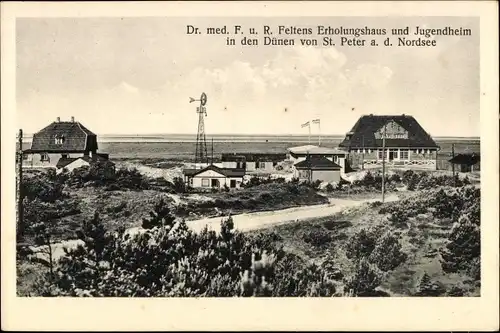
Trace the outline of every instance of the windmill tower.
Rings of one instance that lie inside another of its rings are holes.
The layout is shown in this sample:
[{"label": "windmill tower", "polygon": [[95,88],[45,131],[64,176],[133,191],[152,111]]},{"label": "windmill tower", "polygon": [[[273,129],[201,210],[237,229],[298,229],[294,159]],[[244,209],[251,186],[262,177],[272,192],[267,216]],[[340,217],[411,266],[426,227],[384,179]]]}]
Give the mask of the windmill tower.
[{"label": "windmill tower", "polygon": [[207,97],[204,92],[199,99],[190,98],[190,103],[197,101],[200,101],[200,106],[196,110],[199,116],[198,125],[197,137],[196,142],[195,163],[208,163],[208,156],[207,149],[205,132],[204,123],[204,119],[207,115],[205,105],[207,101]]}]

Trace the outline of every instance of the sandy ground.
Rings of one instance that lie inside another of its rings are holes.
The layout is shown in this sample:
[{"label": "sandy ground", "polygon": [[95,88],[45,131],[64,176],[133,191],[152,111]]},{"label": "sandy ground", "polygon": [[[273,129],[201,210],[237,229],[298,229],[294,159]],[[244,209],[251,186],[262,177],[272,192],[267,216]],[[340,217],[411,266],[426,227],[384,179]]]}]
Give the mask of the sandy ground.
[{"label": "sandy ground", "polygon": [[[232,216],[236,229],[243,231],[255,230],[289,222],[294,222],[319,217],[323,217],[335,214],[349,208],[358,206],[368,202],[380,201],[380,198],[357,200],[341,199],[333,198],[328,204],[299,207],[267,212],[246,213]],[[207,218],[187,222],[189,227],[194,231],[199,232],[206,226],[210,229],[218,232],[220,229],[221,217]],[[64,247],[71,248],[78,246],[78,244],[82,244],[82,240],[70,240],[52,245],[53,257],[56,260],[64,255]],[[393,194],[386,197],[386,202],[400,200],[397,195]],[[141,232],[142,228],[135,227],[126,230],[130,234]],[[31,247],[32,250],[38,252],[37,257],[46,258],[46,255],[39,252],[40,247]]]}]

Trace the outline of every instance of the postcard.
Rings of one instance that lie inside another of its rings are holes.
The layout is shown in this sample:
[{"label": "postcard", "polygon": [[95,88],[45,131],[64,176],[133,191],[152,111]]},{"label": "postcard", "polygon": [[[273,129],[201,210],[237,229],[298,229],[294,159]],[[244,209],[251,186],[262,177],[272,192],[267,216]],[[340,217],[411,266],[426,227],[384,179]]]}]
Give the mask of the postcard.
[{"label": "postcard", "polygon": [[498,330],[498,15],[496,2],[256,2],[2,2],[2,329],[11,330],[482,330]]}]

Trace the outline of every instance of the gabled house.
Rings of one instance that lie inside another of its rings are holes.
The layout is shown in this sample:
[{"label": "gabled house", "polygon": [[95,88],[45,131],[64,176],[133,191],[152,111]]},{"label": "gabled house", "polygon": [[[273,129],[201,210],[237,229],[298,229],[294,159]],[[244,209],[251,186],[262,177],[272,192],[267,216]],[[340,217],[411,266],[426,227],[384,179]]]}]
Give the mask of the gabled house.
[{"label": "gabled house", "polygon": [[282,153],[223,153],[221,156],[221,161],[224,168],[231,168],[244,169],[248,172],[270,172],[274,171],[279,162],[283,162],[286,158],[286,154]]},{"label": "gabled house", "polygon": [[201,169],[184,169],[183,171],[185,183],[194,188],[222,188],[226,186],[230,188],[239,188],[245,175],[245,169],[225,168],[221,168],[214,165],[210,165]]},{"label": "gabled house", "polygon": [[72,117],[70,121],[61,121],[59,116],[56,121],[34,134],[32,140],[30,148],[23,152],[23,166],[28,167],[47,167],[56,168],[58,163],[61,158],[91,157],[97,154],[98,147],[96,135]]},{"label": "gabled house", "polygon": [[333,162],[329,159],[323,156],[319,156],[310,155],[306,159],[299,162],[294,165],[294,178],[298,178],[300,180],[304,180],[313,182],[319,180],[323,182],[334,182],[338,183],[341,178],[341,166]]},{"label": "gabled house", "polygon": [[383,158],[382,151],[384,133],[385,135],[385,163],[387,167],[399,167],[419,168],[437,170],[437,154],[439,147],[432,138],[421,126],[413,116],[404,115],[366,115],[361,117],[347,134],[344,139],[338,146],[348,152],[348,161],[351,166],[358,168],[364,168],[381,167]]}]

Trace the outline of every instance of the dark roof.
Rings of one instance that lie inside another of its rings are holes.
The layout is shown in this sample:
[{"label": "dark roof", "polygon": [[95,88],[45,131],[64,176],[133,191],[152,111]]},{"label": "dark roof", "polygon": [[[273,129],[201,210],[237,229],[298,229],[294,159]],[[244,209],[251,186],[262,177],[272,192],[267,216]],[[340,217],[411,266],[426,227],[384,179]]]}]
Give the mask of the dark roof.
[{"label": "dark roof", "polygon": [[210,165],[202,169],[184,169],[183,171],[184,175],[192,177],[197,175],[208,170],[211,170],[219,173],[227,177],[243,177],[245,174],[245,169],[225,168],[220,168],[214,165]]},{"label": "dark roof", "polygon": [[278,162],[282,161],[286,159],[286,153],[221,153],[221,162],[236,162],[240,161],[253,162]]},{"label": "dark roof", "polygon": [[88,156],[85,156],[73,158],[61,158],[59,159],[57,165],[56,163],[56,168],[63,168],[75,161],[79,159],[81,159],[87,162],[92,163],[99,162],[103,162],[105,161],[114,165],[114,163],[110,161],[109,160],[107,156],[104,156],[107,154],[99,154],[97,155],[93,155],[92,157]]},{"label": "dark roof", "polygon": [[376,139],[374,134],[388,122],[393,121],[408,131],[408,139],[386,139],[386,147],[403,147],[426,148],[439,148],[432,138],[420,125],[413,116],[403,115],[366,115],[359,118],[349,133],[353,136],[349,140],[347,136],[338,146],[345,148],[373,148],[382,147],[382,139]]},{"label": "dark roof", "polygon": [[323,170],[340,170],[341,168],[339,165],[322,156],[310,156],[310,157],[294,165],[296,169],[302,169]]},{"label": "dark roof", "polygon": [[473,165],[478,163],[479,161],[480,163],[480,154],[471,153],[469,154],[458,154],[449,160],[450,163],[457,164]]},{"label": "dark roof", "polygon": [[[97,150],[97,136],[80,123],[70,121],[72,122],[54,122],[33,135],[31,146],[26,152],[51,152],[55,153],[74,152],[82,152],[86,151]],[[63,137],[65,141],[61,144],[57,144],[55,141],[56,137]]]}]

